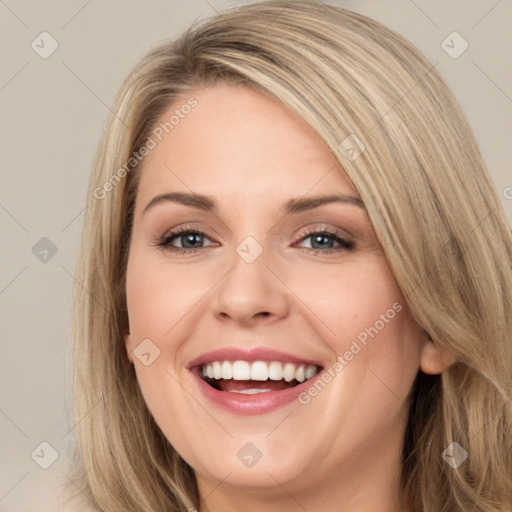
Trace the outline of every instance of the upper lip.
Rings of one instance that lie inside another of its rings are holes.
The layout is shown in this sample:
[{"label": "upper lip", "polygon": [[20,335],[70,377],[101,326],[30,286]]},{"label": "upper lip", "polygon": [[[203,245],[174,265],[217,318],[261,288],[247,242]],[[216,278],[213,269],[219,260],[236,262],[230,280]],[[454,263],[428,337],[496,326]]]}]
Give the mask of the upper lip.
[{"label": "upper lip", "polygon": [[319,361],[306,359],[301,357],[271,349],[262,347],[249,349],[242,349],[234,347],[227,347],[205,353],[194,359],[188,365],[188,369],[196,367],[216,361],[235,361],[240,360],[249,362],[260,361],[270,362],[273,361],[288,362],[298,364],[322,366]]}]

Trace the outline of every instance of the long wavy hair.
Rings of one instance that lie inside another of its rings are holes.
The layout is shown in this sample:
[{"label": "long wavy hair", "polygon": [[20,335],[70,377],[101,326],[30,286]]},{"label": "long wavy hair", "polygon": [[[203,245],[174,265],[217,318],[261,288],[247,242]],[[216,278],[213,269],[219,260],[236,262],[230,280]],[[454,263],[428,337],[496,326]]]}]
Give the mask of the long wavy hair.
[{"label": "long wavy hair", "polygon": [[[167,41],[151,50],[134,68],[121,87],[94,162],[84,220],[81,252],[77,267],[74,306],[74,389],[77,444],[74,481],[97,509],[106,512],[168,512],[200,507],[194,472],[167,441],[147,409],[132,365],[128,360],[122,334],[128,323],[125,290],[127,258],[140,163],[135,157],[147,142],[164,111],[190,91],[222,81],[252,88],[276,99],[311,126],[337,160],[361,197],[391,269],[417,323],[437,345],[455,355],[456,362],[438,376],[419,372],[411,392],[410,412],[403,448],[400,490],[406,509],[416,512],[496,512],[512,505],[512,236],[473,134],[458,104],[432,64],[409,41],[369,18],[340,7],[299,0],[260,2],[232,8],[189,28],[177,40]],[[444,461],[441,453],[454,441],[468,453],[468,458],[455,469]],[[346,143],[358,139],[366,146],[358,158],[348,158]]]}]

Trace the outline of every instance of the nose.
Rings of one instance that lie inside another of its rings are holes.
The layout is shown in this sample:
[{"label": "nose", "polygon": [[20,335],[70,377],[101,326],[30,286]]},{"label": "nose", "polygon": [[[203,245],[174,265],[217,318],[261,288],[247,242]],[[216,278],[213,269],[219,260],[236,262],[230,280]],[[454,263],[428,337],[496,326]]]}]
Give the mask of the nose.
[{"label": "nose", "polygon": [[235,252],[230,269],[215,289],[216,294],[213,302],[214,314],[223,321],[231,321],[243,327],[249,327],[261,322],[271,323],[286,316],[289,310],[289,299],[288,290],[284,283],[283,277],[274,269],[269,267],[269,262],[264,251],[258,258],[250,263],[246,261]]}]

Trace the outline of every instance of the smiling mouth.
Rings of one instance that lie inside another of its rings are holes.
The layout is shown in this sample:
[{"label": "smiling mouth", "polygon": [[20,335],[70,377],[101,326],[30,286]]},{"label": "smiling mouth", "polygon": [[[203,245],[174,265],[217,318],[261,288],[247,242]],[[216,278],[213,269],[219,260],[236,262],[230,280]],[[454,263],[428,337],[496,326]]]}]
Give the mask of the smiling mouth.
[{"label": "smiling mouth", "polygon": [[215,361],[204,364],[197,368],[200,377],[213,388],[219,391],[244,394],[251,394],[266,393],[274,391],[279,391],[292,388],[312,378],[323,369],[317,365],[297,364],[288,362],[274,361],[269,362],[263,361],[250,362],[241,360],[235,361]]}]

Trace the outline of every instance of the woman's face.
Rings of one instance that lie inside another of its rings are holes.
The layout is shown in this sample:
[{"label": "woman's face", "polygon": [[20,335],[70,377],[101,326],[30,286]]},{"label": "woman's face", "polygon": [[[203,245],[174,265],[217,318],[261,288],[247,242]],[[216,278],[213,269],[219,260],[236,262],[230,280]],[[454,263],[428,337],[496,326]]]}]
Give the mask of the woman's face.
[{"label": "woman's face", "polygon": [[[373,483],[394,478],[399,459],[408,411],[406,403],[425,346],[380,248],[366,212],[354,189],[328,150],[304,123],[273,101],[252,90],[239,86],[220,84],[194,92],[175,103],[161,119],[165,123],[178,108],[179,120],[156,145],[145,159],[137,195],[126,280],[129,326],[125,342],[149,409],[168,440],[195,471],[202,494],[220,494],[223,489],[258,488],[298,496],[328,483],[352,482],[354,494],[364,475]],[[180,109],[192,95],[198,102],[193,109]],[[321,197],[340,196],[338,201],[321,201]]]}]

